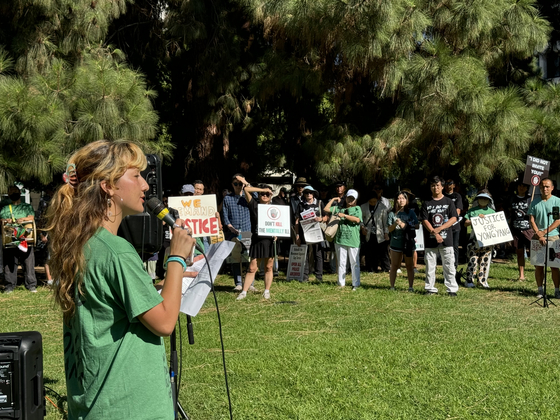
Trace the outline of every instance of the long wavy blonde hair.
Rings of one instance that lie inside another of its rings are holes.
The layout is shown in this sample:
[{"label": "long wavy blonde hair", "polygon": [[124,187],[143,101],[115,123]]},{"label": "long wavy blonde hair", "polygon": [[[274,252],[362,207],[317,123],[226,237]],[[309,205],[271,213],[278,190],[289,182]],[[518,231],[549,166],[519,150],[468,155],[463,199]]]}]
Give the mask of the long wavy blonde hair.
[{"label": "long wavy blonde hair", "polygon": [[47,227],[49,234],[51,256],[49,264],[54,280],[54,299],[61,308],[66,323],[74,314],[76,306],[75,299],[76,286],[81,295],[84,268],[86,264],[83,249],[86,243],[102,225],[110,203],[109,196],[101,186],[102,181],[106,181],[107,187],[112,188],[130,167],[142,170],[147,166],[145,155],[137,145],[132,142],[99,140],[91,143],[76,151],[69,159],[69,170],[72,174],[72,181],[61,186],[55,194],[47,211]]}]

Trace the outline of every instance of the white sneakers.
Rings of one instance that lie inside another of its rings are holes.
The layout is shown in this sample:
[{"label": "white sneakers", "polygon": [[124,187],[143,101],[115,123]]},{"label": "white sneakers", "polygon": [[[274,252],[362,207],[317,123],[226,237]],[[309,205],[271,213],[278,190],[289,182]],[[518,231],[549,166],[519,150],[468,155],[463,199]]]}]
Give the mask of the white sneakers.
[{"label": "white sneakers", "polygon": [[[246,298],[247,296],[247,292],[242,291],[238,296],[236,299],[237,301],[242,300]],[[270,300],[270,292],[269,290],[265,290],[263,294],[263,298],[268,300],[269,298]]]}]

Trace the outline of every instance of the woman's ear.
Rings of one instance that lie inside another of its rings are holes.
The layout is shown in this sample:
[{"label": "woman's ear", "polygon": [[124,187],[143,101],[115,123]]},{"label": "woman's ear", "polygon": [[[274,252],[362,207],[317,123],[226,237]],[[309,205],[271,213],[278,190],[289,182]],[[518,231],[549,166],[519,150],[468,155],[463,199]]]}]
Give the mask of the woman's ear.
[{"label": "woman's ear", "polygon": [[104,192],[111,197],[113,196],[113,189],[109,187],[107,181],[105,180],[100,182],[100,185]]}]

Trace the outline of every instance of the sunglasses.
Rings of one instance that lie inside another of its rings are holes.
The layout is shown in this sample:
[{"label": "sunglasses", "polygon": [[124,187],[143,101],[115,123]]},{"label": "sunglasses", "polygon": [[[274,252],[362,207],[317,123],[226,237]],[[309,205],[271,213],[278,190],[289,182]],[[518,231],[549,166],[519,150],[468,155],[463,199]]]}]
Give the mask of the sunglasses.
[{"label": "sunglasses", "polygon": [[241,186],[244,184],[237,182],[233,182],[233,186]]},{"label": "sunglasses", "polygon": [[260,196],[268,197],[271,196],[271,193],[265,192],[263,193],[259,193]]},{"label": "sunglasses", "polygon": [[304,194],[309,194],[313,195],[314,193],[309,191],[305,191]]}]

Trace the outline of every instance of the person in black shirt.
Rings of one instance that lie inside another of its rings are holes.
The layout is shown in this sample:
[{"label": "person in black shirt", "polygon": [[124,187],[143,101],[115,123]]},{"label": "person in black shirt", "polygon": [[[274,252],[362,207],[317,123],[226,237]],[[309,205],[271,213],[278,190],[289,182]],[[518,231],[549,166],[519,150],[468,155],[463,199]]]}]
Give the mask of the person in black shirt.
[{"label": "person in black shirt", "polygon": [[[296,214],[296,219],[295,223],[296,229],[296,244],[299,246],[306,243],[303,228],[301,224],[302,218],[301,214],[306,211],[312,209],[315,213],[315,220],[318,222],[327,222],[329,217],[324,214],[324,203],[318,199],[319,193],[310,186],[306,186],[303,190],[303,200],[299,203]],[[315,261],[315,271],[316,279],[320,282],[322,282],[324,253],[324,241],[316,243],[309,243],[307,258],[305,262],[303,282],[309,281],[309,262],[312,253]]]},{"label": "person in black shirt", "polygon": [[530,225],[528,213],[531,199],[528,194],[528,186],[519,180],[516,187],[516,193],[510,197],[507,209],[511,230],[514,241],[514,245],[516,249],[519,276],[518,280],[525,281],[525,252],[530,250],[531,239],[534,233]]},{"label": "person in black shirt", "polygon": [[453,244],[453,238],[451,228],[453,224],[457,221],[458,215],[452,200],[443,195],[443,182],[440,177],[436,176],[431,179],[430,186],[432,197],[424,202],[423,202],[420,216],[424,229],[426,273],[425,288],[427,294],[437,294],[438,290],[435,286],[435,274],[437,263],[437,253],[441,256],[445,285],[450,296],[456,296],[458,290],[458,286],[455,277],[456,272],[455,267]]},{"label": "person in black shirt", "polygon": [[[268,236],[260,236],[258,232],[258,204],[270,205],[272,198],[272,188],[268,185],[262,184],[258,187],[251,187],[241,176],[240,181],[243,182],[245,195],[250,213],[251,225],[251,232],[250,261],[243,285],[243,289],[236,299],[241,300],[245,298],[249,289],[252,285],[260,262],[264,263],[265,271],[264,277],[265,285],[265,289],[263,295],[263,299],[270,299],[270,290],[273,280],[273,263],[275,251],[274,249],[275,245],[276,237]],[[257,192],[259,197],[258,201],[254,199],[252,194]]]},{"label": "person in black shirt", "polygon": [[460,222],[462,218],[460,217],[463,213],[463,200],[460,194],[454,191],[455,187],[455,183],[453,179],[448,179],[445,185],[445,191],[444,195],[452,200],[455,206],[457,213],[458,217],[457,221],[453,224],[452,229],[453,245],[455,260],[455,268],[457,268],[459,261],[459,247],[460,235],[461,231]]}]

